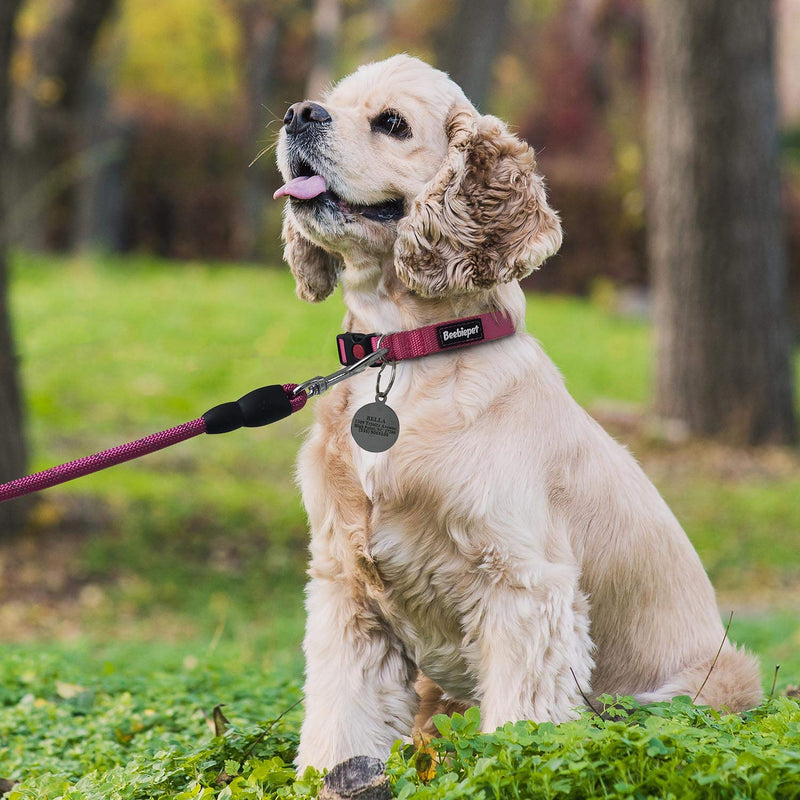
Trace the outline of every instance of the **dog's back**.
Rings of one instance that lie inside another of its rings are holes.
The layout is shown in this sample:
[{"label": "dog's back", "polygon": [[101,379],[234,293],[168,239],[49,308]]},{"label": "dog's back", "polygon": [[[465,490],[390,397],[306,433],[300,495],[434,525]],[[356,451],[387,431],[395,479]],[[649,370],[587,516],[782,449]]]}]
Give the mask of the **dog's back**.
[{"label": "dog's back", "polygon": [[[726,642],[713,588],[697,554],[676,518],[631,455],[592,420],[585,420],[585,437],[593,445],[571,458],[573,494],[569,502],[555,502],[568,520],[574,543],[582,555],[581,584],[591,606],[591,635],[595,646],[592,694],[635,695],[644,703],[686,694],[702,703],[736,712],[757,705],[762,696],[760,669],[755,658]],[[722,650],[712,670],[715,655],[721,646]]]}]

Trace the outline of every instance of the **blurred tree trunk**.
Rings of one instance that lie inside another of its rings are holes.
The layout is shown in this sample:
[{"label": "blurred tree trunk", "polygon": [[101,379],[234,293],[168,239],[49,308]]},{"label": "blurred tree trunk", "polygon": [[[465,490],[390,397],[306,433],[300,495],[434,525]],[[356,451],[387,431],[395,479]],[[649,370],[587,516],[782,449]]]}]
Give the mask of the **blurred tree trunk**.
[{"label": "blurred tree trunk", "polygon": [[52,14],[47,24],[32,43],[33,78],[28,85],[16,94],[14,106],[14,131],[15,195],[26,198],[26,218],[19,222],[19,239],[25,245],[34,248],[67,245],[73,220],[69,205],[69,190],[77,179],[79,169],[76,160],[78,135],[81,121],[80,106],[81,93],[90,67],[92,50],[103,22],[116,4],[116,0],[53,0]]},{"label": "blurred tree trunk", "polygon": [[126,173],[133,134],[133,125],[118,114],[108,113],[112,106],[110,89],[107,77],[113,66],[106,63],[95,63],[86,79],[79,110],[80,128],[77,142],[81,165],[73,194],[72,235],[71,243],[75,250],[100,250],[110,252],[121,252],[125,245]]},{"label": "blurred tree trunk", "polygon": [[[22,410],[17,373],[17,364],[12,336],[8,304],[5,252],[6,238],[4,192],[5,184],[4,159],[0,157],[0,483],[18,477],[25,473],[27,458],[23,429]],[[0,5],[0,156],[5,155],[8,142],[8,112],[10,88],[9,66],[13,39],[14,21],[21,0],[4,0]],[[0,505],[0,541],[19,531],[23,520],[26,505],[18,500]]]},{"label": "blurred tree trunk", "polygon": [[[282,103],[278,108],[269,108],[274,102],[278,48],[285,31],[285,16],[259,0],[238,0],[235,7],[243,42],[244,88],[244,126],[245,146],[252,159],[265,150],[277,133],[276,129],[271,135],[266,120],[281,121],[285,110]],[[274,172],[273,159],[258,158],[245,173],[242,200],[242,211],[238,227],[236,249],[242,257],[251,258],[263,255],[264,248],[261,235],[267,205],[271,199],[269,178]]]},{"label": "blurred tree trunk", "polygon": [[312,99],[319,98],[322,94],[332,83],[335,76],[335,59],[339,35],[339,29],[341,21],[341,0],[315,0],[312,26],[314,35],[314,51],[313,60],[306,87],[306,98]]},{"label": "blurred tree trunk", "polygon": [[663,417],[682,421],[692,433],[723,436],[743,443],[792,442],[796,439],[790,360],[790,334],[786,309],[786,266],[781,220],[779,154],[773,69],[773,13],[771,0],[655,0],[650,4],[652,37],[648,123],[650,180],[648,233],[655,297],[656,366],[655,409]]},{"label": "blurred tree trunk", "polygon": [[443,52],[438,66],[449,74],[452,79],[461,86],[467,96],[478,109],[485,110],[487,97],[492,85],[494,61],[502,45],[509,18],[509,0],[456,0],[452,17],[448,22],[442,48]]}]

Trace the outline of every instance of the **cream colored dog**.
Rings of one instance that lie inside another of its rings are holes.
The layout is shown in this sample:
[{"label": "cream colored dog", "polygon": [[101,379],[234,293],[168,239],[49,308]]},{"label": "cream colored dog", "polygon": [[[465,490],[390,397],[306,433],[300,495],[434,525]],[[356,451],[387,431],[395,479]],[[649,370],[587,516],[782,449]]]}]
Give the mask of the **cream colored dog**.
[{"label": "cream colored dog", "polygon": [[563,721],[574,716],[585,695],[625,694],[646,702],[683,694],[734,712],[757,704],[762,694],[756,659],[726,643],[711,673],[712,660],[725,637],[712,588],[692,546],[668,507],[629,453],[605,433],[571,398],[558,371],[524,327],[525,298],[517,282],[559,249],[560,220],[548,206],[532,149],[492,116],[481,116],[447,75],[405,55],[363,67],[340,83],[319,103],[297,103],[288,110],[277,156],[286,183],[285,253],[302,299],[320,302],[341,282],[347,307],[345,330],[389,332],[500,310],[515,320],[517,333],[505,339],[398,364],[389,402],[399,416],[402,434],[387,453],[365,453],[351,439],[350,424],[356,410],[375,398],[375,369],[357,376],[317,402],[317,420],[299,458],[299,477],[312,531],[306,648],[306,708],[297,766],[328,767],[357,753],[385,757],[393,741],[428,723],[435,711],[479,704],[485,730],[519,719]]}]

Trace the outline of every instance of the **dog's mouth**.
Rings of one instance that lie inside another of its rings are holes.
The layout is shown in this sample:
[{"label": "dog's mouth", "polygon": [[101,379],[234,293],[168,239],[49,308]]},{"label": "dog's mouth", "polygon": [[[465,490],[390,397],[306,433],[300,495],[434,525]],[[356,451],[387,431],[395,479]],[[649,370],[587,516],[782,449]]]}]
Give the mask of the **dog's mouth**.
[{"label": "dog's mouth", "polygon": [[348,202],[328,187],[326,179],[315,171],[312,166],[303,160],[292,163],[291,170],[292,178],[274,193],[274,198],[289,197],[292,203],[315,206],[327,205],[334,208],[343,214],[351,216],[358,215],[374,221],[386,223],[400,219],[404,214],[404,203],[402,198],[395,198],[376,204],[362,205]]}]

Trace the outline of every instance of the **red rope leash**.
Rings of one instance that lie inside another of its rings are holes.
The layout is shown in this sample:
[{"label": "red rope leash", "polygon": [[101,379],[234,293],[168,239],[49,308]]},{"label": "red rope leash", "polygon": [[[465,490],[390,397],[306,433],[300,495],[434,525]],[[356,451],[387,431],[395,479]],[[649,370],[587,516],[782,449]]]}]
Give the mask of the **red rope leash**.
[{"label": "red rope leash", "polygon": [[269,424],[301,409],[305,405],[308,395],[304,390],[295,394],[296,384],[288,384],[281,386],[269,386],[254,391],[234,402],[217,406],[196,419],[126,444],[121,445],[0,485],[0,502],[37,492],[139,457],[149,454],[205,433],[224,433],[243,426],[254,427]]},{"label": "red rope leash", "polygon": [[205,421],[200,418],[132,442],[115,447],[0,485],[0,502],[43,490],[51,487],[145,455],[189,439],[205,432]]}]

